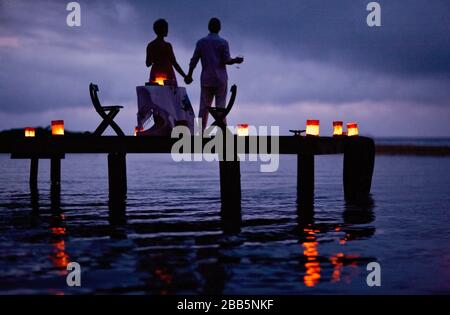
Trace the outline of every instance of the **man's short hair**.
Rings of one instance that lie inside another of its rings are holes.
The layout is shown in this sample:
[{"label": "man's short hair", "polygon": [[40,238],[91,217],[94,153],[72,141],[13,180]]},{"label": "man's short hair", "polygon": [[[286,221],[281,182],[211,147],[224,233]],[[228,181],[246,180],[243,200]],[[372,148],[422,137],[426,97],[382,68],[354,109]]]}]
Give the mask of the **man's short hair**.
[{"label": "man's short hair", "polygon": [[221,23],[219,19],[215,17],[214,17],[212,18],[211,18],[208,24],[208,30],[212,33],[219,33],[219,32],[221,29]]},{"label": "man's short hair", "polygon": [[155,21],[153,25],[153,29],[156,34],[157,35],[161,36],[166,35],[166,34],[168,30],[168,22],[164,19],[159,19]]}]

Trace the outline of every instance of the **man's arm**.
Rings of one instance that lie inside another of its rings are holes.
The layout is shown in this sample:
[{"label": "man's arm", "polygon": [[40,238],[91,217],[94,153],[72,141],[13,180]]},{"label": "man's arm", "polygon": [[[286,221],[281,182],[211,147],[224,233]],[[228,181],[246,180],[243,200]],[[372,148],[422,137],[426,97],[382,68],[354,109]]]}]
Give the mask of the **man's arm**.
[{"label": "man's arm", "polygon": [[235,58],[231,58],[227,61],[225,63],[226,65],[241,64],[244,60],[244,58],[242,57],[237,57]]},{"label": "man's arm", "polygon": [[187,76],[189,78],[192,80],[192,75],[195,68],[199,61],[201,56],[200,51],[199,43],[197,41],[196,47],[195,49],[189,65],[189,70]]},{"label": "man's arm", "polygon": [[227,65],[239,64],[243,62],[245,60],[241,57],[231,58],[229,50],[229,46],[227,41],[225,41],[222,58],[224,60],[224,64]]}]

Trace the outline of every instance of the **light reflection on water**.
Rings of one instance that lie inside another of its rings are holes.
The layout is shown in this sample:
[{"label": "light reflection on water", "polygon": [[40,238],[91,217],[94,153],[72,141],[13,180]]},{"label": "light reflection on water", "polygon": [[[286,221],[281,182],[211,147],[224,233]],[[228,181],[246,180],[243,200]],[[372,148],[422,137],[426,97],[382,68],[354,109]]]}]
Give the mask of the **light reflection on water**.
[{"label": "light reflection on water", "polygon": [[[342,188],[342,156],[316,157],[316,193],[314,209],[300,209],[296,203],[296,157],[282,157],[278,173],[260,174],[258,164],[242,163],[242,222],[230,222],[239,226],[238,232],[226,232],[220,214],[220,197],[218,181],[218,166],[213,163],[184,163],[175,165],[167,156],[128,156],[128,197],[125,203],[108,203],[106,155],[87,156],[69,156],[62,162],[62,182],[61,203],[55,203],[50,196],[48,167],[45,162],[40,165],[39,194],[30,196],[27,183],[28,167],[26,161],[12,161],[6,156],[0,156],[0,166],[2,173],[0,211],[0,293],[77,294],[82,293],[181,294],[189,293],[228,294],[368,293],[449,292],[448,232],[449,228],[448,195],[450,166],[449,159],[423,158],[377,157],[373,188],[373,203],[358,206],[344,204]],[[372,261],[380,262],[383,269],[383,286],[374,290],[366,286],[366,264]],[[66,288],[65,268],[70,261],[79,262],[82,268],[82,288]],[[443,272],[441,278],[430,279],[425,267]],[[422,177],[412,182],[411,170],[420,166]],[[415,273],[415,283],[411,281],[410,273]],[[422,192],[414,198],[411,193]]]}]

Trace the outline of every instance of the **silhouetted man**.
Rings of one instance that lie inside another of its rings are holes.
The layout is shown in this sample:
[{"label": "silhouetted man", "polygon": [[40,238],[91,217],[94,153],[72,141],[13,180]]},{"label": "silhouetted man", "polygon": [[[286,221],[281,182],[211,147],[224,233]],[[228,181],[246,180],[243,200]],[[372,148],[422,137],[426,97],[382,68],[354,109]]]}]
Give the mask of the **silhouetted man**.
[{"label": "silhouetted man", "polygon": [[206,128],[208,116],[208,109],[211,105],[214,97],[216,107],[224,108],[226,103],[227,86],[228,78],[226,69],[226,65],[239,64],[243,62],[243,57],[231,58],[230,56],[228,43],[225,39],[221,38],[218,34],[221,29],[221,21],[217,18],[211,18],[208,25],[209,34],[197,42],[195,50],[191,59],[189,71],[185,79],[186,84],[192,83],[192,74],[199,60],[201,59],[202,68],[201,77],[201,91],[199,117],[202,118],[202,129]]}]

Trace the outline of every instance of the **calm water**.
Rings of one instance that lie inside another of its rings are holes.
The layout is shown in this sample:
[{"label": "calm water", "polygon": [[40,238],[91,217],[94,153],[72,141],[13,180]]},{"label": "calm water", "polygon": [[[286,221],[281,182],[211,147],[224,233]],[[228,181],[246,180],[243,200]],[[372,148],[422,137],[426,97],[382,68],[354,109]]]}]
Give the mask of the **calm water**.
[{"label": "calm water", "polygon": [[[28,188],[29,161],[10,160],[8,155],[0,155],[0,293],[53,294],[102,293],[147,294],[222,294],[385,293],[450,293],[450,158],[391,156],[377,156],[372,191],[373,205],[362,208],[353,208],[344,204],[342,188],[342,156],[316,157],[316,198],[314,212],[298,210],[296,204],[296,160],[294,156],[283,156],[277,173],[259,173],[259,163],[242,163],[242,225],[239,233],[223,233],[221,222],[217,163],[201,162],[173,163],[168,155],[128,155],[128,197],[125,215],[108,211],[106,155],[67,155],[62,164],[62,199],[60,208],[52,207],[49,195],[49,161],[40,161],[39,199],[31,198]],[[82,267],[82,288],[67,288],[65,266],[70,261],[77,261]],[[382,287],[370,289],[366,284],[366,265],[373,261],[379,262],[382,269]]]},{"label": "calm water", "polygon": [[440,137],[442,138],[421,138],[401,137],[391,137],[387,138],[376,138],[376,143],[382,145],[405,145],[426,146],[450,146],[450,138]]}]

